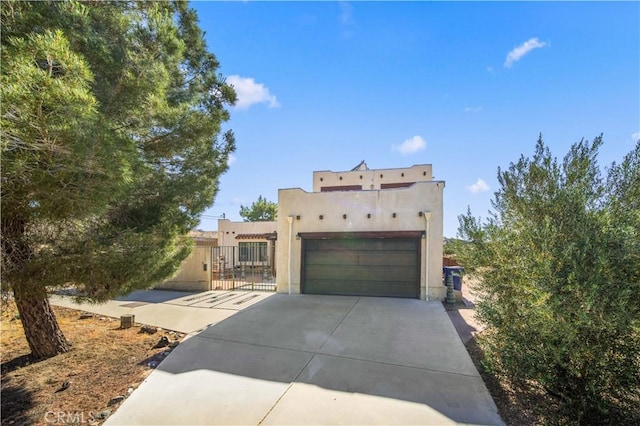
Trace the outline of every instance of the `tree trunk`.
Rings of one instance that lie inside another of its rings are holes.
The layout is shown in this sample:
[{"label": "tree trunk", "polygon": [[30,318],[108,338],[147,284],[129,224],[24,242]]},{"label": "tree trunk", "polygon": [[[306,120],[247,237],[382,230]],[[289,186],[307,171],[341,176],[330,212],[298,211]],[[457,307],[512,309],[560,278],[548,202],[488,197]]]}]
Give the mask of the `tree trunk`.
[{"label": "tree trunk", "polygon": [[71,344],[64,336],[58,324],[57,320],[48,300],[46,293],[42,295],[22,294],[22,289],[18,286],[14,286],[14,290],[15,300],[28,344],[35,358],[45,358],[54,356],[58,354],[68,352],[71,348]]},{"label": "tree trunk", "polygon": [[1,221],[1,236],[0,240],[2,251],[2,278],[10,283],[13,290],[17,307],[27,341],[32,352],[32,356],[36,358],[46,358],[70,351],[71,344],[67,341],[59,327],[57,320],[48,300],[46,288],[27,284],[27,280],[21,279],[25,266],[35,254],[27,236],[27,224],[26,220],[11,218],[7,219],[3,217]]}]

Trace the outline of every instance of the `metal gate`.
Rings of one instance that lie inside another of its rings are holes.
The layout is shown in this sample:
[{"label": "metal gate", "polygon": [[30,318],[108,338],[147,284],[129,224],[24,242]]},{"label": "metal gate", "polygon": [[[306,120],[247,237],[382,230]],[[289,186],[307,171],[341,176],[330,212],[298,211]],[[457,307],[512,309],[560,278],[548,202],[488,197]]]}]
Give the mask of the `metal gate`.
[{"label": "metal gate", "polygon": [[276,287],[274,255],[273,245],[256,243],[237,247],[235,246],[212,247],[212,290],[218,290],[276,291]]}]

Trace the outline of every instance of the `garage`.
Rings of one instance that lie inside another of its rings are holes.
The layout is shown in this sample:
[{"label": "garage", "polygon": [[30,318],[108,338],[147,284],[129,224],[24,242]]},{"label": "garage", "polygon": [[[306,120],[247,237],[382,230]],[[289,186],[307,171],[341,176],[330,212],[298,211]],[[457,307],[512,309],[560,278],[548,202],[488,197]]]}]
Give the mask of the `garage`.
[{"label": "garage", "polygon": [[420,298],[420,250],[423,231],[401,231],[397,232],[322,233],[299,233],[302,240],[302,263],[301,274],[302,292],[306,294],[320,294]]}]

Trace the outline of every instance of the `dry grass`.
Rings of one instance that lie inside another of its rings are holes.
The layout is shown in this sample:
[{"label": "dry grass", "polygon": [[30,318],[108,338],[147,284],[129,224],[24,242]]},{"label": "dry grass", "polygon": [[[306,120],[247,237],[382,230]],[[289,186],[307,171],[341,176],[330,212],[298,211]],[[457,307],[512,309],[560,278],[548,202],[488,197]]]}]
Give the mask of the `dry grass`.
[{"label": "dry grass", "polygon": [[[2,378],[2,425],[43,424],[99,424],[103,422],[97,414],[115,411],[119,403],[108,405],[113,397],[126,396],[144,380],[152,370],[148,362],[161,360],[168,353],[166,349],[154,349],[155,345],[164,333],[170,340],[181,339],[182,335],[163,331],[152,335],[140,332],[139,326],[121,330],[119,320],[91,315],[81,319],[82,311],[53,307],[64,335],[73,343],[72,351],[44,360],[33,360],[24,336],[22,325],[13,302],[3,302],[1,328]],[[69,388],[63,389],[63,382],[70,382]]]}]

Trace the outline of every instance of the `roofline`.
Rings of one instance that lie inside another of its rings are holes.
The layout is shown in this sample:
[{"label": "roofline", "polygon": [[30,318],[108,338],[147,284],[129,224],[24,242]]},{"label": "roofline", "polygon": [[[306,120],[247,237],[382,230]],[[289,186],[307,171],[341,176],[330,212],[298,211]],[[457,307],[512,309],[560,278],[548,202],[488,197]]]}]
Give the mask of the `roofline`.
[{"label": "roofline", "polygon": [[357,193],[362,192],[366,193],[370,192],[383,191],[398,191],[409,190],[416,185],[425,184],[442,184],[444,189],[446,186],[446,181],[442,180],[432,180],[426,181],[415,181],[411,186],[397,188],[377,189],[348,190],[342,191],[331,191],[327,192],[315,191],[308,191],[303,189],[299,187],[287,188],[279,188],[278,191],[285,191],[298,190],[305,193],[310,194],[328,194],[344,192]]},{"label": "roofline", "polygon": [[369,172],[381,171],[388,170],[404,170],[422,166],[429,166],[433,167],[432,163],[425,163],[423,164],[415,164],[411,166],[407,167],[385,168],[378,169],[370,168],[366,170],[347,170],[343,171],[325,170],[318,170],[312,172],[314,173],[321,173],[325,172],[334,173]]}]

